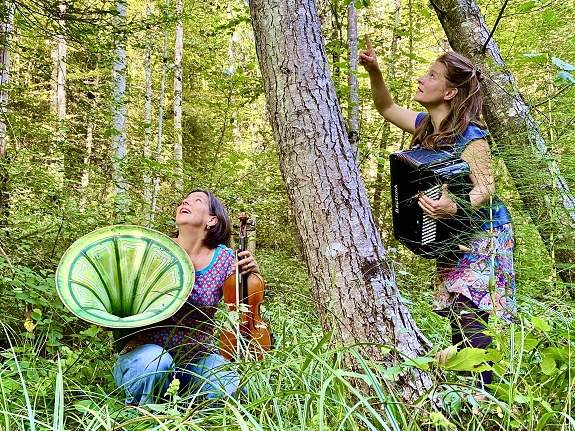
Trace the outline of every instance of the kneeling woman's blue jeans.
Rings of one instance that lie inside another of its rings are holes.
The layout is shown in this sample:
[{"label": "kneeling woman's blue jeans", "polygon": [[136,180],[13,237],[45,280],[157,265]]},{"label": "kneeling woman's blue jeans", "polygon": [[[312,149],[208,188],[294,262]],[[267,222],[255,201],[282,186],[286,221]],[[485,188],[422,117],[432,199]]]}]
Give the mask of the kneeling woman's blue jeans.
[{"label": "kneeling woman's blue jeans", "polygon": [[164,396],[171,380],[179,378],[181,391],[188,390],[204,396],[208,399],[216,399],[235,394],[239,385],[239,375],[221,355],[213,353],[202,356],[180,367],[175,366],[172,356],[160,346],[153,344],[145,344],[119,356],[114,367],[114,378],[117,385],[125,391],[127,404],[135,403],[142,405],[153,402],[153,396]]}]

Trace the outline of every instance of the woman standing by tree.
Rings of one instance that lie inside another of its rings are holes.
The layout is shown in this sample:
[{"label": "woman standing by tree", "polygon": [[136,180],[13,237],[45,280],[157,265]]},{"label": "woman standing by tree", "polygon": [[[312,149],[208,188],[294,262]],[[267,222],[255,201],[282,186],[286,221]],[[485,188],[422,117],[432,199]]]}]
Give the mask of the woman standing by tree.
[{"label": "woman standing by tree", "polygon": [[[227,365],[225,358],[215,351],[212,342],[216,307],[223,294],[223,286],[226,279],[235,272],[236,265],[234,253],[230,248],[231,230],[229,217],[225,208],[213,194],[207,191],[196,189],[189,194],[178,207],[176,213],[176,223],[179,232],[176,241],[189,255],[196,271],[193,290],[185,304],[175,315],[152,327],[137,333],[126,345],[118,357],[114,370],[115,381],[126,393],[126,403],[143,404],[152,403],[154,395],[164,396],[171,376],[178,378],[183,387],[200,393],[211,399],[235,394],[239,384],[239,375]],[[238,264],[244,273],[259,272],[258,264],[249,251],[242,251]]]},{"label": "woman standing by tree", "polygon": [[[513,267],[513,254],[514,240],[510,214],[502,202],[494,195],[495,186],[489,146],[485,138],[488,134],[479,118],[483,102],[480,83],[482,79],[481,74],[466,57],[454,52],[448,52],[440,56],[431,66],[425,75],[419,78],[414,100],[427,109],[427,113],[415,111],[396,105],[385,83],[372,45],[366,34],[367,49],[359,53],[359,61],[369,73],[373,100],[378,111],[383,117],[403,130],[414,135],[410,146],[446,150],[466,161],[470,167],[472,187],[469,196],[474,224],[477,228],[470,243],[460,247],[461,252],[449,252],[438,258],[435,284],[436,290],[432,310],[449,317],[451,323],[453,344],[481,348],[487,347],[491,342],[491,338],[483,333],[490,312],[511,323],[515,312],[515,279]],[[423,194],[417,203],[428,216],[439,219],[460,215],[463,211],[448,193],[447,186],[443,185],[443,195],[436,201]],[[481,372],[481,386],[492,383],[492,372]]]}]

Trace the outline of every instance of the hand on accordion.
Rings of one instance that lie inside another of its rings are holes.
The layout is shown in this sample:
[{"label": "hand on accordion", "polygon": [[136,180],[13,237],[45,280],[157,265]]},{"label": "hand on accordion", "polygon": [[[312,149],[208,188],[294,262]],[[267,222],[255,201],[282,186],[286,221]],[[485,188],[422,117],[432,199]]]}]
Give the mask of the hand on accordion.
[{"label": "hand on accordion", "polygon": [[453,199],[449,195],[447,184],[443,184],[442,189],[442,193],[439,199],[435,200],[424,194],[418,199],[418,204],[426,214],[433,218],[444,218],[453,217],[457,212],[457,205]]}]

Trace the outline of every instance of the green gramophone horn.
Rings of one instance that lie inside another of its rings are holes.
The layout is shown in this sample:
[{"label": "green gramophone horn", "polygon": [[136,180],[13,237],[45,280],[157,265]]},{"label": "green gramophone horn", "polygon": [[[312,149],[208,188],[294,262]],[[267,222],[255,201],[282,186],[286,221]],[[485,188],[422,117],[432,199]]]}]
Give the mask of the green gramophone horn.
[{"label": "green gramophone horn", "polygon": [[96,230],[78,239],[63,255],[56,272],[56,289],[63,303],[78,317],[91,323],[113,329],[137,328],[159,322],[173,315],[186,301],[194,285],[194,270],[187,253],[173,240],[160,232],[143,227],[126,225],[115,225]]}]

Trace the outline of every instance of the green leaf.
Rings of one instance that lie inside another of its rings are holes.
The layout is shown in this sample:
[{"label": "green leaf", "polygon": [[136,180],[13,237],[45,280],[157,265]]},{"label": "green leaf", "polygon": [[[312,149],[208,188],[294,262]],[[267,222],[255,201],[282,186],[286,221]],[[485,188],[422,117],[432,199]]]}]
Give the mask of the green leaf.
[{"label": "green leaf", "polygon": [[534,328],[543,332],[547,332],[551,329],[550,325],[545,322],[544,320],[539,317],[535,316],[531,317],[531,322]]},{"label": "green leaf", "polygon": [[575,71],[575,66],[572,65],[558,58],[554,57],[552,57],[552,62],[558,67],[564,70],[571,71]]},{"label": "green leaf", "polygon": [[479,372],[493,369],[486,362],[488,359],[488,353],[485,349],[472,348],[468,347],[463,349],[453,356],[446,360],[444,368],[448,370],[459,371],[470,371]]},{"label": "green leaf", "polygon": [[522,4],[519,8],[519,12],[528,12],[534,8],[537,5],[538,1],[536,0],[532,0]]},{"label": "green leaf", "polygon": [[543,53],[527,53],[529,54],[524,54],[524,58],[526,62],[534,62],[540,64],[545,64],[547,61],[547,54]]},{"label": "green leaf", "polygon": [[101,328],[100,326],[92,325],[89,328],[83,331],[81,331],[81,334],[85,335],[92,338],[94,337],[100,332]]},{"label": "green leaf", "polygon": [[544,355],[540,364],[541,370],[544,374],[550,376],[554,374],[558,371],[555,360],[551,355]]},{"label": "green leaf", "polygon": [[530,402],[530,397],[528,397],[522,394],[518,393],[514,396],[514,402],[521,403],[526,403]]},{"label": "green leaf", "polygon": [[542,351],[542,355],[549,355],[558,361],[565,361],[569,356],[570,358],[570,349],[565,347],[558,348],[556,347],[547,347]]},{"label": "green leaf", "polygon": [[435,360],[434,358],[426,357],[422,356],[422,357],[411,358],[405,361],[402,365],[407,366],[414,366],[421,369],[425,371],[427,371],[429,368],[428,364],[434,362]]},{"label": "green leaf", "polygon": [[575,83],[575,79],[571,73],[564,71],[560,71],[554,78],[554,84],[557,86],[561,86],[572,83]]},{"label": "green leaf", "polygon": [[[528,333],[525,337],[523,341],[523,350],[526,351],[531,351],[536,348],[540,341],[540,339],[534,335],[530,333]],[[520,334],[517,335],[520,336]]]},{"label": "green leaf", "polygon": [[495,349],[487,349],[488,355],[487,353],[487,357],[490,361],[494,362],[498,362],[502,360],[503,356],[501,352]]}]

